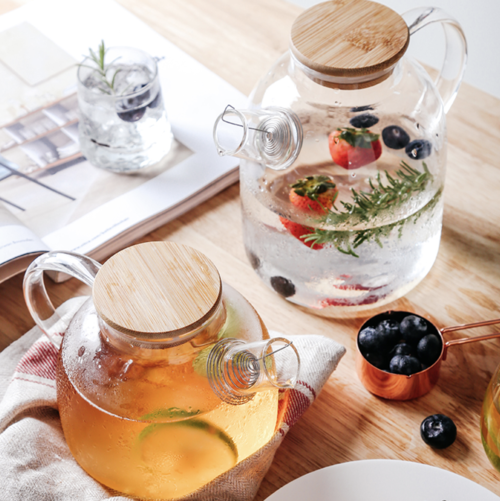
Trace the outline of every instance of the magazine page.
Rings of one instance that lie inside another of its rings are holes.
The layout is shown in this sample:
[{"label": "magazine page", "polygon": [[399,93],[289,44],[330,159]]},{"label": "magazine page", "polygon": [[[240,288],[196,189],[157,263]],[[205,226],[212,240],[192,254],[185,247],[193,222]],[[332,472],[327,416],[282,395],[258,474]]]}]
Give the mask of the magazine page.
[{"label": "magazine page", "polygon": [[11,203],[4,199],[0,199],[0,267],[0,281],[9,278],[26,267],[32,259],[41,253],[48,251],[49,249],[30,229],[26,227],[6,208],[6,204]]},{"label": "magazine page", "polygon": [[[105,247],[107,242],[140,227],[143,221],[166,221],[158,216],[174,208],[177,214],[203,200],[202,192],[211,186],[211,195],[236,180],[237,159],[218,156],[212,138],[213,124],[226,105],[245,106],[245,96],[111,0],[94,0],[66,2],[62,0],[39,0],[0,17],[0,90],[9,98],[0,102],[0,196],[11,200],[8,210],[48,248],[91,254],[93,250]],[[107,46],[127,46],[139,48],[157,58],[163,97],[174,137],[173,146],[168,156],[152,169],[132,175],[120,175],[92,166],[80,153],[78,139],[78,103],[76,91],[76,65],[91,48],[97,48],[103,39]]]}]

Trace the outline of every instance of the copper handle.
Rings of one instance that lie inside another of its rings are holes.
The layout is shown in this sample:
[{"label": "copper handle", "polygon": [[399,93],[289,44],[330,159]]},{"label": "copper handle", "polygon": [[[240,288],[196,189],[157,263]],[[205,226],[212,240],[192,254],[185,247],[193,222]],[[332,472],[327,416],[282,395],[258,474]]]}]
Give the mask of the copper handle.
[{"label": "copper handle", "polygon": [[492,320],[484,321],[467,324],[444,328],[440,330],[441,334],[443,334],[447,332],[451,332],[459,330],[464,330],[472,328],[490,325],[494,325],[495,324],[500,323],[500,319],[494,319]]},{"label": "copper handle", "polygon": [[[500,338],[500,333],[493,334],[485,335],[481,336],[477,336],[470,338],[463,338],[449,341],[445,342],[444,347],[443,360],[446,360],[447,353],[447,349],[452,346],[465,344],[475,342],[483,341],[496,338]],[[484,321],[444,328],[439,331],[442,334],[459,330],[464,330],[479,327],[497,324],[500,323],[500,319],[494,319],[492,320]]]}]

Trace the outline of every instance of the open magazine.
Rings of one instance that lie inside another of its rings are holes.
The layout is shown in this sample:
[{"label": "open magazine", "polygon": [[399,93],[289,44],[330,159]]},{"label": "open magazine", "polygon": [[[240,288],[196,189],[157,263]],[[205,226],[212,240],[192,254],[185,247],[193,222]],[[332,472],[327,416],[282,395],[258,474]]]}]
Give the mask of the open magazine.
[{"label": "open magazine", "polygon": [[[0,282],[24,270],[38,254],[51,250],[64,250],[87,254],[99,261],[211,197],[237,180],[237,161],[229,157],[219,157],[212,140],[212,129],[216,118],[229,103],[237,107],[245,104],[245,96],[111,0],[39,0],[0,17],[0,198]],[[92,166],[81,154],[78,142],[78,102],[76,92],[76,65],[91,47],[97,47],[103,38],[107,46],[129,46],[139,48],[160,59],[159,70],[166,111],[174,133],[174,144],[168,156],[156,166],[133,175],[119,175]]]}]

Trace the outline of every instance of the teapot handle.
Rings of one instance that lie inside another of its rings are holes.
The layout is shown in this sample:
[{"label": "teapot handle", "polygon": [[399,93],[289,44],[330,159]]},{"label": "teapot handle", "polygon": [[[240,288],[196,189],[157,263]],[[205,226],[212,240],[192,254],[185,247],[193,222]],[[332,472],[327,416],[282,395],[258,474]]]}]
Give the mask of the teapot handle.
[{"label": "teapot handle", "polygon": [[31,263],[25,274],[23,286],[25,300],[29,311],[38,326],[57,348],[61,345],[62,338],[70,319],[62,318],[54,308],[49,298],[44,284],[43,275],[44,271],[62,272],[78,279],[84,283],[92,287],[96,276],[101,266],[98,262],[86,256],[70,252],[58,251],[52,251],[40,256]]},{"label": "teapot handle", "polygon": [[467,58],[467,44],[464,33],[459,23],[451,16],[441,9],[432,7],[424,7],[411,10],[402,15],[409,28],[410,36],[417,32],[424,27],[430,24],[438,22],[442,24],[445,35],[446,48],[444,61],[439,74],[435,81],[435,85],[441,96],[444,106],[445,114],[449,111],[455,99],[462,80],[465,69]]}]

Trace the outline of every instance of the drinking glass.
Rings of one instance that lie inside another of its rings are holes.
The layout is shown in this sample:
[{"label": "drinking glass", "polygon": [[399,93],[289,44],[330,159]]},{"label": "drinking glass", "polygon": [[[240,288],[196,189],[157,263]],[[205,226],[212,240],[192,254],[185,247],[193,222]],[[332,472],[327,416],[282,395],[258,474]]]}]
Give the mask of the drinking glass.
[{"label": "drinking glass", "polygon": [[143,169],[158,162],[170,151],[172,144],[171,128],[167,118],[163,102],[156,60],[144,51],[126,47],[113,47],[106,50],[101,45],[100,64],[88,57],[80,64],[78,72],[78,97],[80,112],[79,136],[82,153],[94,166],[120,173],[128,173]]}]

